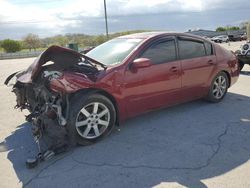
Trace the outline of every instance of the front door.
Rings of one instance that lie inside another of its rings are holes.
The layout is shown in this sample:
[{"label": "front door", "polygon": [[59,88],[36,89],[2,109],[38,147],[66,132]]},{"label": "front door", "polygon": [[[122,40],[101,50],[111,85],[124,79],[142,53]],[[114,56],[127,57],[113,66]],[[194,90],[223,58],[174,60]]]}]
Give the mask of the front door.
[{"label": "front door", "polygon": [[177,103],[180,99],[181,81],[181,65],[179,60],[177,60],[176,45],[174,38],[165,38],[152,43],[145,48],[139,56],[138,54],[138,58],[149,58],[152,62],[152,66],[143,68],[139,68],[136,72],[131,71],[129,68],[126,70],[124,80],[124,97],[126,97],[127,105],[127,112],[129,117],[145,112]]}]

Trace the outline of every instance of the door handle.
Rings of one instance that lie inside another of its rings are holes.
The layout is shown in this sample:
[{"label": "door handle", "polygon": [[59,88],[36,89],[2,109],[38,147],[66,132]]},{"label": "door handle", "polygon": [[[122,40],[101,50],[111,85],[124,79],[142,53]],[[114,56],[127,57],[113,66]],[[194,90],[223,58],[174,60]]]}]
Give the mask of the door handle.
[{"label": "door handle", "polygon": [[214,61],[210,59],[210,61],[209,59],[207,63],[211,65],[214,65],[216,63]]},{"label": "door handle", "polygon": [[178,70],[178,68],[176,67],[171,67],[170,70],[172,72],[177,72]]}]

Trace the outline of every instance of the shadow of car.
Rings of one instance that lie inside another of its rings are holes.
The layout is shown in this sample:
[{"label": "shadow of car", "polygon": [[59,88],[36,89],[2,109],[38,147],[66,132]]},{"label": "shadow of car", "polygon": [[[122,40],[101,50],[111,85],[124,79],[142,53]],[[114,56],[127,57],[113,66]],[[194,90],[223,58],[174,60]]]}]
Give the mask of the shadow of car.
[{"label": "shadow of car", "polygon": [[22,125],[11,135],[7,137],[1,145],[5,147],[8,152],[8,158],[12,163],[17,176],[25,187],[34,187],[38,185],[42,187],[121,187],[150,187],[158,185],[162,182],[175,182],[188,187],[194,187],[203,188],[208,186],[201,180],[215,177],[227,173],[245,163],[250,159],[250,98],[246,96],[229,93],[223,102],[213,105],[204,105],[204,101],[198,101],[192,102],[150,113],[127,121],[124,126],[120,127],[121,131],[116,131],[110,137],[97,144],[84,147],[78,147],[68,154],[63,154],[50,161],[47,161],[37,168],[33,170],[27,170],[22,160],[31,152],[33,152],[34,144],[31,140],[32,136],[28,134],[29,124],[26,123]]}]

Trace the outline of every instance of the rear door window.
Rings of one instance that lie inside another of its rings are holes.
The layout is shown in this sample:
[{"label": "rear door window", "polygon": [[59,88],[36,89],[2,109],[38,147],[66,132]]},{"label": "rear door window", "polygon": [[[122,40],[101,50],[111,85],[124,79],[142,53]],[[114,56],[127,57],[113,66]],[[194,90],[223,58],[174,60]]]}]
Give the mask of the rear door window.
[{"label": "rear door window", "polygon": [[208,42],[204,42],[206,51],[206,55],[209,55],[207,56],[212,55],[213,55],[213,49],[212,44]]},{"label": "rear door window", "polygon": [[199,41],[184,39],[178,39],[179,51],[180,60],[181,59],[188,59],[192,58],[201,57],[206,55],[205,47],[203,42]]}]

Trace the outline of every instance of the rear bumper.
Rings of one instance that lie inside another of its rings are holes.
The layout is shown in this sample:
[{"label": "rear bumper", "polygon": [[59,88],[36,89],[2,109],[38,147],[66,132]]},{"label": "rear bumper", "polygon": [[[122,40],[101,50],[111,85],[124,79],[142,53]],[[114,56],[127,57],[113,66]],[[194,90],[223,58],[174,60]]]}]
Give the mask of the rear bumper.
[{"label": "rear bumper", "polygon": [[231,69],[230,78],[231,76],[230,80],[231,78],[230,83],[230,87],[237,82],[239,78],[240,72],[239,64],[237,62],[237,66]]}]

